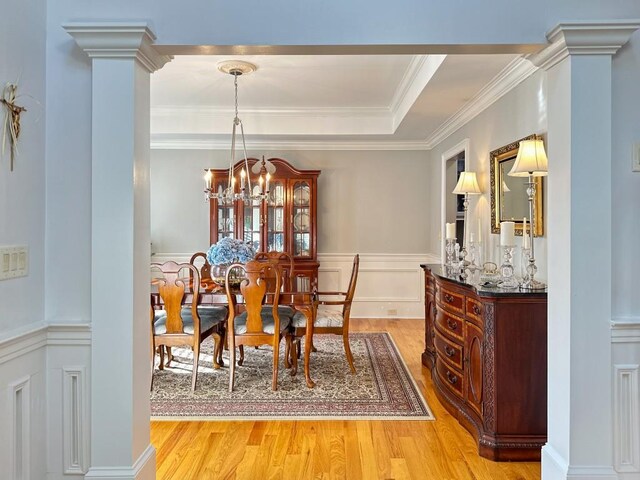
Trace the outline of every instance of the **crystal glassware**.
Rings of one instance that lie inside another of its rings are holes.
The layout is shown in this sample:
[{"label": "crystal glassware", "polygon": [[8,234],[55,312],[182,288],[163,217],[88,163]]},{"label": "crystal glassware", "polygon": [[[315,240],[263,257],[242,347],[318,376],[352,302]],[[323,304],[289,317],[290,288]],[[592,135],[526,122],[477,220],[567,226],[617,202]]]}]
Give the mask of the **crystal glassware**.
[{"label": "crystal glassware", "polygon": [[500,286],[502,288],[517,288],[519,285],[514,273],[513,260],[513,254],[516,246],[510,245],[502,245],[503,258],[502,263],[500,267],[501,281]]},{"label": "crystal glassware", "polygon": [[455,246],[456,244],[455,239],[446,239],[446,244],[445,248],[446,256],[446,261],[445,265],[450,266],[453,264],[455,250]]}]

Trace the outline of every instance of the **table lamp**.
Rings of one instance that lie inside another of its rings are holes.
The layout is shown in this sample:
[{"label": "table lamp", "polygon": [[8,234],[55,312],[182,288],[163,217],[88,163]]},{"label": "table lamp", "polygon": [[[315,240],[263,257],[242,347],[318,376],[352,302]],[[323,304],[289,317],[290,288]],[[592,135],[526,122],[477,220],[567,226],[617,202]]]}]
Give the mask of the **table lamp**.
[{"label": "table lamp", "polygon": [[468,265],[465,259],[467,254],[466,249],[467,212],[469,203],[468,198],[468,194],[481,194],[482,192],[477,181],[476,173],[468,171],[461,172],[457,183],[452,193],[458,195],[464,195],[464,201],[463,205],[464,209],[464,213],[463,234],[461,252],[462,258],[466,265]]},{"label": "table lamp", "polygon": [[528,177],[527,191],[529,206],[529,212],[531,223],[529,231],[531,254],[529,258],[529,263],[526,269],[526,275],[520,287],[521,290],[542,290],[546,288],[545,284],[534,279],[537,268],[535,264],[533,235],[536,227],[535,222],[535,201],[536,189],[534,181],[534,177],[541,176],[547,176],[548,168],[548,159],[541,139],[534,139],[520,141],[518,152],[514,166],[508,173],[509,176],[524,177]]}]

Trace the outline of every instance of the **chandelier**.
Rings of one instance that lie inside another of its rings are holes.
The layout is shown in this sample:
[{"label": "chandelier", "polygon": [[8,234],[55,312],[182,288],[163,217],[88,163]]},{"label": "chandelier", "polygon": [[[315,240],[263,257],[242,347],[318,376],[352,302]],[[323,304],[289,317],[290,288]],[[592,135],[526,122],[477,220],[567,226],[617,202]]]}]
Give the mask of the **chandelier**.
[{"label": "chandelier", "polygon": [[[210,168],[205,175],[205,200],[216,199],[219,203],[228,205],[236,201],[241,201],[248,205],[257,200],[262,201],[268,199],[271,176],[265,169],[266,175],[260,174],[257,187],[252,188],[243,124],[238,114],[238,77],[245,74],[249,74],[255,71],[257,67],[253,64],[242,61],[222,61],[217,66],[219,71],[234,76],[235,100],[235,115],[233,120],[231,146],[227,188],[220,187],[214,190],[214,177],[213,172]],[[236,193],[236,179],[233,172],[236,150],[236,134],[239,126],[244,156],[244,165],[240,172],[240,189]]]}]

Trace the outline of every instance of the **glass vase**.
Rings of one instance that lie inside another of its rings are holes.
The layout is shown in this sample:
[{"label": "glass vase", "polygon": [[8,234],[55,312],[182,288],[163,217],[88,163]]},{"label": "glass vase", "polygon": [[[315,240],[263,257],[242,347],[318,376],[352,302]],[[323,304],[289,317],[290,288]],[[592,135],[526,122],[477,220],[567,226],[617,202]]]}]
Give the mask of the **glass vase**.
[{"label": "glass vase", "polygon": [[[211,265],[211,277],[214,282],[221,286],[225,286],[227,270],[231,264],[220,264],[218,265]],[[242,278],[240,274],[241,272],[237,267],[231,270],[229,277],[229,282],[231,286],[238,286],[241,282]]]}]

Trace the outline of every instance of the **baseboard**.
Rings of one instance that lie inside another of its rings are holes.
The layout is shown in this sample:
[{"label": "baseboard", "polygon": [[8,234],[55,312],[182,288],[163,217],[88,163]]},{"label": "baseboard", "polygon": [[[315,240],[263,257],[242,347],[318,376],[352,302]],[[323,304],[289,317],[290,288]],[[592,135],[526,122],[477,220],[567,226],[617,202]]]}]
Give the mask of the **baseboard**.
[{"label": "baseboard", "polygon": [[121,480],[150,480],[155,479],[156,470],[155,465],[155,448],[149,444],[142,454],[131,467],[127,466],[109,467],[91,467],[85,476],[85,480],[98,479]]},{"label": "baseboard", "polygon": [[547,444],[542,447],[542,456],[541,460],[542,468],[542,478],[545,480],[567,480],[568,465],[564,458],[556,451],[554,447],[547,443]]},{"label": "baseboard", "polygon": [[595,465],[580,466],[576,465],[568,465],[564,458],[549,443],[542,447],[542,480],[620,480],[612,465],[599,466]]}]

